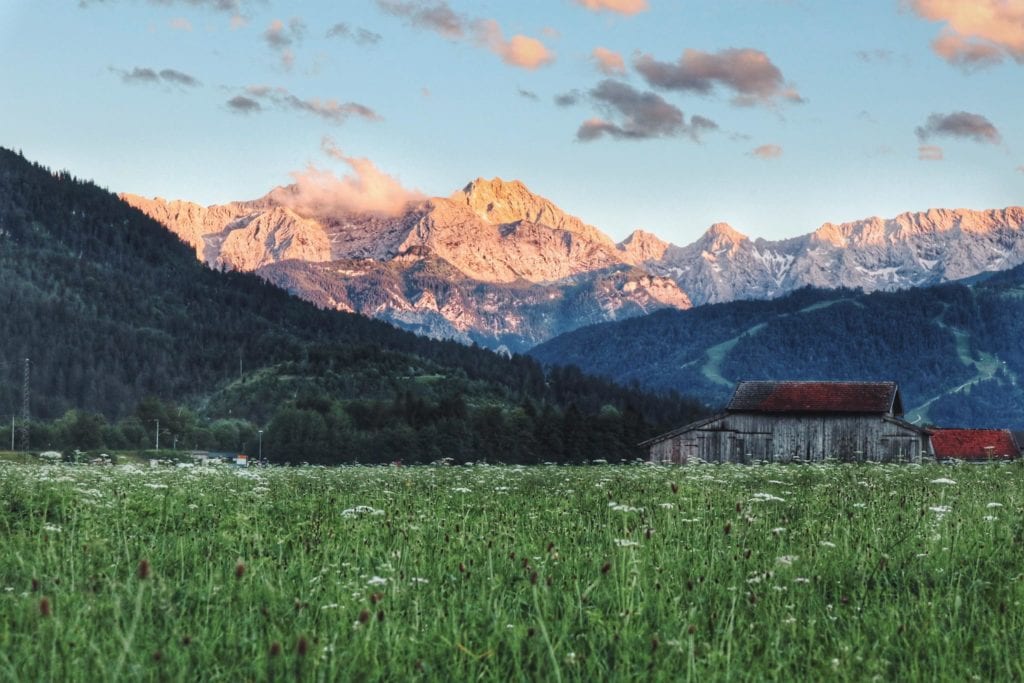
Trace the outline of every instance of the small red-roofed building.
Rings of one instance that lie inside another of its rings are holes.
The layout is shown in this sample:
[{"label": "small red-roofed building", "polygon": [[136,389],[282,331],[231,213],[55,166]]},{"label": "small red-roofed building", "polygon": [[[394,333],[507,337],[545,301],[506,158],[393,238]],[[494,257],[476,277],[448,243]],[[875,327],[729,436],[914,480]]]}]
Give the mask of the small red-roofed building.
[{"label": "small red-roofed building", "polygon": [[641,444],[649,449],[649,457],[652,462],[683,464],[699,463],[816,462],[831,460],[850,462],[917,462],[930,457],[929,431],[904,420],[902,399],[896,382],[744,381],[739,383],[724,412],[658,436]]},{"label": "small red-roofed building", "polygon": [[1018,459],[1021,454],[1020,447],[1011,431],[1000,429],[934,429],[931,438],[932,449],[936,460],[959,460],[980,462]]}]

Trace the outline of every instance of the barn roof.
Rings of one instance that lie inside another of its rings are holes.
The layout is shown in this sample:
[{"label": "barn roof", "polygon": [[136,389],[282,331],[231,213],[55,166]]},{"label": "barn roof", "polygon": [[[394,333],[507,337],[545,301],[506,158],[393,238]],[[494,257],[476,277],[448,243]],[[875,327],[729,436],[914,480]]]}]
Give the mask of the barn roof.
[{"label": "barn roof", "polygon": [[977,459],[1002,458],[1015,458],[1020,456],[1020,451],[1012,435],[1008,430],[986,429],[936,429],[930,438],[936,458]]},{"label": "barn roof", "polygon": [[895,382],[764,381],[743,381],[738,384],[726,411],[736,412],[799,413],[870,413],[902,415],[903,409],[898,387]]}]

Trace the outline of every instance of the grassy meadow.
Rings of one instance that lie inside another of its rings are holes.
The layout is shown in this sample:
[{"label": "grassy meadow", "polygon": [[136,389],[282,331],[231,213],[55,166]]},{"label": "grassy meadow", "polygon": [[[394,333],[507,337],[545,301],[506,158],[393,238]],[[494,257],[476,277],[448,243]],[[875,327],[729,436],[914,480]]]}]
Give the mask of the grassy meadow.
[{"label": "grassy meadow", "polygon": [[1024,469],[1017,464],[973,467],[908,466],[666,467],[661,466],[503,467],[191,468],[5,463],[0,463],[0,679],[7,680],[847,680],[1003,680],[1024,678],[1018,638],[1024,630]]}]

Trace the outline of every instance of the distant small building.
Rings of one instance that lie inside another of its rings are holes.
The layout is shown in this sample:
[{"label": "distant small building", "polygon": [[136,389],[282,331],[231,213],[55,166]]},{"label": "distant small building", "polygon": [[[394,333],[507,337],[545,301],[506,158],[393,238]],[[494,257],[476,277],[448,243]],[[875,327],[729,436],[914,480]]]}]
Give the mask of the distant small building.
[{"label": "distant small building", "polygon": [[743,381],[738,384],[725,412],[660,435],[641,444],[649,449],[649,457],[652,462],[683,464],[698,463],[812,462],[830,459],[852,462],[920,462],[923,457],[930,457],[929,431],[903,420],[903,403],[896,382],[837,382]]},{"label": "distant small building", "polygon": [[932,449],[937,460],[989,461],[996,460],[1010,460],[1019,458],[1021,454],[1020,447],[1011,431],[998,429],[935,429],[931,438]]}]

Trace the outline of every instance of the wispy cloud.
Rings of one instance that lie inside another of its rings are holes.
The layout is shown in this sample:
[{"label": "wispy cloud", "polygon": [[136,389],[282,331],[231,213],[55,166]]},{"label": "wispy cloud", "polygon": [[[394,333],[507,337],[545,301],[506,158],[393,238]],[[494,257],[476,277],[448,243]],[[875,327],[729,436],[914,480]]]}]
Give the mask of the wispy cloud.
[{"label": "wispy cloud", "polygon": [[455,12],[447,3],[441,0],[431,3],[413,0],[377,0],[377,5],[388,14],[405,19],[407,23],[414,27],[426,29],[437,33],[450,40],[461,40],[466,34],[469,21],[466,17]]},{"label": "wispy cloud", "polygon": [[248,114],[261,111],[262,108],[259,102],[251,98],[241,95],[237,95],[228,100],[226,104],[231,111],[242,114]]},{"label": "wispy cloud", "polygon": [[924,19],[944,23],[944,28],[932,44],[933,50],[946,61],[967,70],[980,68],[1001,62],[1007,56],[1020,63],[1024,63],[1024,3],[1020,0],[903,0],[915,13]]},{"label": "wispy cloud", "polygon": [[[246,4],[253,4],[255,0],[148,0],[149,4],[165,6],[174,5],[180,5],[204,8],[231,13],[240,14]],[[85,8],[92,5],[114,2],[118,0],[79,0],[79,6]]]},{"label": "wispy cloud", "polygon": [[257,85],[247,87],[244,93],[229,100],[228,105],[232,111],[240,113],[251,113],[260,111],[262,107],[252,107],[250,102],[272,104],[280,108],[311,114],[334,124],[342,124],[353,116],[370,121],[379,121],[383,118],[368,106],[354,102],[340,102],[334,99],[321,100],[317,98],[303,99],[295,95],[285,88]]},{"label": "wispy cloud", "polygon": [[1001,140],[1001,135],[996,127],[983,115],[961,111],[946,114],[932,113],[923,125],[914,129],[917,136],[922,143],[936,136],[950,137],[973,140],[980,143],[999,144]]},{"label": "wispy cloud", "polygon": [[188,32],[193,31],[193,25],[187,18],[179,17],[171,20],[169,24],[172,29]]},{"label": "wispy cloud", "polygon": [[522,98],[528,99],[532,101],[538,101],[539,97],[536,92],[521,88],[519,88],[518,93]]},{"label": "wispy cloud", "polygon": [[543,42],[535,38],[519,34],[506,38],[498,22],[492,19],[474,19],[456,12],[443,0],[376,0],[377,6],[390,15],[404,19],[407,24],[416,28],[432,31],[451,41],[470,41],[489,50],[501,58],[508,65],[531,70],[550,64],[555,61],[555,55]]},{"label": "wispy cloud", "polygon": [[591,11],[598,12],[606,11],[628,15],[636,14],[648,10],[648,0],[574,0],[575,3]]},{"label": "wispy cloud", "polygon": [[109,69],[113,72],[119,74],[123,82],[132,84],[157,83],[163,82],[169,84],[187,87],[197,87],[201,84],[199,80],[188,74],[174,69],[166,68],[158,71],[148,67],[134,67],[129,71],[113,68]]},{"label": "wispy cloud", "polygon": [[794,87],[786,82],[781,71],[764,52],[753,49],[725,49],[714,54],[687,48],[676,63],[658,61],[646,54],[642,54],[635,59],[634,66],[650,85],[669,90],[692,92],[707,95],[720,86],[735,93],[732,102],[737,105],[744,106],[772,104],[780,100],[796,103],[804,102],[802,98]]},{"label": "wispy cloud", "polygon": [[339,38],[352,41],[360,45],[374,45],[380,42],[383,38],[380,34],[361,27],[350,27],[346,22],[340,22],[335,24],[327,30],[325,37],[330,38]]},{"label": "wispy cloud", "polygon": [[869,63],[875,62],[880,63],[890,63],[894,60],[895,54],[892,50],[887,49],[875,48],[877,49],[859,50],[854,53],[858,59],[864,62]]},{"label": "wispy cloud", "polygon": [[568,107],[576,105],[580,101],[582,94],[579,90],[574,89],[564,93],[558,94],[553,97],[553,100],[556,105],[560,107]]},{"label": "wispy cloud", "polygon": [[763,144],[750,151],[750,154],[755,157],[764,160],[770,160],[780,158],[783,154],[783,149],[781,146],[774,144]]},{"label": "wispy cloud", "polygon": [[653,92],[642,92],[625,83],[607,78],[587,93],[608,118],[592,118],[584,122],[577,131],[577,140],[590,142],[606,135],[613,138],[638,140],[656,138],[685,136],[697,141],[702,133],[717,129],[717,124],[709,119],[693,115],[688,123],[682,111]]},{"label": "wispy cloud", "polygon": [[623,57],[618,53],[609,49],[599,46],[594,49],[591,56],[600,72],[606,75],[611,76],[621,75],[625,74],[626,69]]},{"label": "wispy cloud", "polygon": [[274,192],[274,198],[301,213],[314,215],[328,213],[368,213],[395,215],[402,212],[410,203],[421,199],[425,196],[417,190],[405,188],[398,179],[382,171],[369,159],[349,156],[344,153],[330,137],[324,137],[321,143],[322,151],[332,159],[343,163],[350,169],[347,174],[340,178],[330,171],[318,168],[310,163],[303,171],[295,171],[290,174],[294,181],[293,185]]},{"label": "wispy cloud", "polygon": [[282,65],[286,70],[290,70],[294,64],[295,57],[293,47],[302,41],[306,32],[306,25],[300,17],[292,17],[286,25],[282,20],[278,19],[273,20],[263,34],[263,39],[271,49],[278,52]]},{"label": "wispy cloud", "polygon": [[941,161],[944,159],[944,155],[942,147],[934,145],[920,145],[918,148],[918,159],[924,161]]}]

